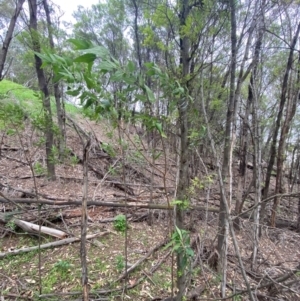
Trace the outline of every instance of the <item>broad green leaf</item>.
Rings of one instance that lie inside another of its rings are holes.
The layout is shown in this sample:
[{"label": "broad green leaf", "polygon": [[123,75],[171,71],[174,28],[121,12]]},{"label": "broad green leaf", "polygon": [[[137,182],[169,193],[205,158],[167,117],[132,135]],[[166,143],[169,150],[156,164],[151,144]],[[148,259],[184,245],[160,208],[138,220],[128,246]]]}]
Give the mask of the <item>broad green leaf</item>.
[{"label": "broad green leaf", "polygon": [[122,70],[118,70],[113,74],[112,75],[110,79],[113,81],[118,82],[119,82],[123,80],[125,76],[126,76]]},{"label": "broad green leaf", "polygon": [[82,52],[87,53],[95,54],[98,57],[102,58],[109,57],[109,52],[105,47],[99,46],[95,46],[97,47],[89,47],[83,50],[85,51]]},{"label": "broad green leaf", "polygon": [[76,48],[78,50],[84,50],[90,48],[91,48],[92,44],[92,43],[86,40],[72,39],[68,39],[69,42],[73,44]]},{"label": "broad green leaf", "polygon": [[151,62],[148,62],[144,64],[148,69],[150,69],[154,67],[155,65],[155,64]]},{"label": "broad green leaf", "polygon": [[103,71],[112,71],[116,68],[117,68],[116,64],[112,63],[114,62],[103,60],[105,61],[101,61],[99,65],[99,68]]},{"label": "broad green leaf", "polygon": [[160,123],[155,123],[155,127],[163,138],[167,138],[167,137],[163,131],[162,126],[162,124]]},{"label": "broad green leaf", "polygon": [[130,72],[134,72],[136,68],[134,63],[132,61],[128,61],[127,68],[129,71]]},{"label": "broad green leaf", "polygon": [[146,85],[144,86],[148,97],[149,101],[153,103],[154,101],[155,103],[155,98],[154,94],[150,88]]},{"label": "broad green leaf", "polygon": [[85,101],[84,106],[85,109],[89,107],[94,103],[94,99],[93,98],[89,98]]},{"label": "broad green leaf", "polygon": [[138,100],[142,101],[143,102],[147,101],[147,97],[145,95],[141,94],[137,94],[136,96],[135,94],[135,99]]},{"label": "broad green leaf", "polygon": [[93,62],[96,58],[96,55],[91,53],[87,53],[85,54],[80,56],[74,59],[74,62],[78,62],[89,63]]},{"label": "broad green leaf", "polygon": [[136,83],[137,80],[136,77],[128,75],[129,74],[124,74],[123,80],[126,84],[131,85],[137,84]]},{"label": "broad green leaf", "polygon": [[87,85],[88,89],[93,89],[94,87],[94,82],[92,78],[86,73],[83,73],[83,76]]},{"label": "broad green leaf", "polygon": [[80,89],[76,89],[78,90],[69,90],[65,93],[72,96],[78,96],[80,93]]},{"label": "broad green leaf", "polygon": [[105,106],[107,107],[111,105],[111,101],[108,99],[101,99],[101,103]]}]

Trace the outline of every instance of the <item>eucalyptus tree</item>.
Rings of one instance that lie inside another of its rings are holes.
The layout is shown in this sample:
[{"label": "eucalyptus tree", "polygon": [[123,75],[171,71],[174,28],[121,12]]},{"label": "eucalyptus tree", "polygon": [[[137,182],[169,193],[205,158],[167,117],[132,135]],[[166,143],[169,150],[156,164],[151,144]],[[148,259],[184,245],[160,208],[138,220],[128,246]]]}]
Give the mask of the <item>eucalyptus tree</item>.
[{"label": "eucalyptus tree", "polygon": [[[3,43],[0,54],[0,81],[2,80],[5,75],[3,72],[5,65],[7,55],[10,44],[13,37],[14,31],[18,17],[22,9],[25,0],[18,0],[16,3],[14,12],[13,13],[10,20],[7,31],[3,40]],[[3,1],[0,3],[2,7],[6,4],[4,1]],[[9,69],[9,66],[6,68]]]},{"label": "eucalyptus tree", "polygon": [[[65,116],[64,105],[62,99],[62,95],[59,82],[55,80],[53,73],[51,76],[52,77],[52,81],[54,93],[55,100],[56,102],[57,118],[59,129],[58,146],[60,158],[61,156],[62,158],[65,152],[65,141],[66,137],[65,128]],[[46,19],[48,35],[50,49],[55,53],[56,49],[54,41],[54,35],[53,33],[55,28],[54,27],[52,23],[51,12],[51,8],[49,5],[47,0],[43,0],[43,5],[46,16]]]},{"label": "eucalyptus tree", "polygon": [[51,105],[50,100],[50,95],[47,81],[44,70],[42,68],[42,59],[36,54],[41,52],[41,48],[40,37],[38,31],[38,5],[36,0],[28,0],[29,10],[30,15],[29,24],[30,35],[33,51],[34,49],[35,67],[36,71],[40,90],[43,94],[42,101],[44,112],[45,123],[44,130],[45,138],[46,158],[48,178],[52,180],[56,179],[55,172],[55,163],[53,159],[53,152],[54,141],[53,126]]}]

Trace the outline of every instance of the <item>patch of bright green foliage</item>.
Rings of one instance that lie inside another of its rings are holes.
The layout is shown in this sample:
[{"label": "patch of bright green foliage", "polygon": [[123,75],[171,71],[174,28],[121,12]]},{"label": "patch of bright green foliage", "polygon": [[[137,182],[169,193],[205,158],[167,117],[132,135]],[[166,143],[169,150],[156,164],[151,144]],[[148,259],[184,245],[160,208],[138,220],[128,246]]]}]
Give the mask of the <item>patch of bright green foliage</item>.
[{"label": "patch of bright green foliage", "polygon": [[[42,106],[42,96],[40,92],[37,92],[21,85],[8,80],[2,80],[0,83],[0,129],[5,129],[7,134],[11,135],[15,134],[17,128],[22,129],[22,127],[26,118],[30,118],[34,126],[42,131],[43,129],[44,120]],[[65,103],[65,111],[70,114],[81,113],[82,109],[75,106],[69,103]],[[51,98],[51,104],[53,116],[56,116],[56,108],[55,101]],[[55,124],[54,127],[58,127]]]},{"label": "patch of bright green foliage", "polygon": [[119,214],[115,219],[113,224],[115,229],[116,230],[120,232],[124,233],[127,227],[127,225],[126,216],[122,214]]}]

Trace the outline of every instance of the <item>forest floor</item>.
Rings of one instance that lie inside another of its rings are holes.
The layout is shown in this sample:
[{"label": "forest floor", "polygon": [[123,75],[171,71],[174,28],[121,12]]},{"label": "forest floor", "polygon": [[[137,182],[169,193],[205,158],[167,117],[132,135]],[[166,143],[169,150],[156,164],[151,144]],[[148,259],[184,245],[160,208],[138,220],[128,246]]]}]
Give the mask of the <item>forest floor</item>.
[{"label": "forest floor", "polygon": [[[146,208],[149,203],[167,206],[172,201],[176,187],[176,156],[171,149],[158,143],[155,151],[161,153],[153,163],[145,138],[136,134],[141,131],[125,125],[121,134],[106,121],[93,122],[75,114],[67,122],[67,147],[69,151],[62,162],[56,164],[56,181],[49,181],[45,175],[45,155],[42,145],[42,132],[32,126],[29,120],[25,121],[23,129],[15,129],[11,132],[1,130],[0,184],[1,192],[0,213],[7,217],[12,217],[38,224],[39,220],[43,220],[43,225],[64,231],[68,237],[80,237],[83,190],[83,142],[88,134],[93,139],[88,162],[88,200],[95,202],[88,207],[88,235],[97,235],[87,242],[88,283],[90,290],[90,300],[162,300],[171,296],[175,286],[176,272],[175,255],[167,245],[173,228],[172,210],[157,209],[151,210]],[[19,229],[12,218],[0,226],[0,300],[81,300],[81,276],[80,241],[41,250],[11,254],[15,250],[58,241],[58,239],[43,234],[39,236]],[[300,235],[292,229],[263,227],[263,234],[259,243],[258,262],[254,271],[251,267],[252,245],[252,221],[244,218],[240,230],[236,234],[241,256],[249,283],[257,288],[254,293],[258,300],[300,300],[299,264],[300,260]],[[220,276],[209,263],[210,256],[215,250],[218,219],[218,213],[189,209],[185,218],[191,237],[191,245],[195,254],[191,262],[189,284],[185,300],[220,300]],[[191,181],[192,205],[218,209],[219,197],[216,172],[207,166],[208,174],[199,170],[198,181]],[[228,251],[227,290],[228,300],[250,300],[231,239]],[[297,215],[296,202],[282,201],[279,217],[295,222]],[[124,275],[125,261],[130,268],[140,261],[128,275]],[[37,197],[50,203],[38,206]],[[123,216],[126,215],[128,228],[124,232]],[[123,139],[123,150],[118,142],[120,134]],[[245,205],[249,208],[252,204],[251,197]],[[70,201],[79,201],[78,205],[69,205]],[[248,183],[251,178],[252,171],[248,170]],[[234,186],[236,190],[238,179],[235,175]],[[33,199],[25,205],[21,200]],[[11,202],[4,202],[7,197]],[[237,166],[234,172],[237,176]]]}]

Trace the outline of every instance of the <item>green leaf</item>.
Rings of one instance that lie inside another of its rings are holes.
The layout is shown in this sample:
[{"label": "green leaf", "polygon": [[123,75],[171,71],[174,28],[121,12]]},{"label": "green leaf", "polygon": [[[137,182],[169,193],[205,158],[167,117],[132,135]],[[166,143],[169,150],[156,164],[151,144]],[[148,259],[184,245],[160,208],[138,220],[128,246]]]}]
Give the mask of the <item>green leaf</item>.
[{"label": "green leaf", "polygon": [[163,138],[164,138],[168,137],[164,134],[162,127],[162,124],[160,123],[155,123],[155,127]]},{"label": "green leaf", "polygon": [[128,75],[129,74],[124,74],[123,80],[126,84],[130,85],[134,85],[136,82],[137,81],[136,77]]},{"label": "green leaf", "polygon": [[68,42],[72,43],[76,48],[78,50],[84,50],[90,48],[92,45],[92,43],[86,40],[72,39],[68,39]]},{"label": "green leaf", "polygon": [[80,56],[74,59],[74,62],[78,62],[89,63],[93,62],[96,58],[96,55],[91,53],[87,53],[85,54]]},{"label": "green leaf", "polygon": [[194,251],[190,248],[187,248],[186,250],[186,254],[191,257],[195,256],[194,255]]},{"label": "green leaf", "polygon": [[87,99],[84,105],[84,109],[85,109],[89,107],[94,103],[94,99],[92,98],[88,98],[90,99]]},{"label": "green leaf", "polygon": [[80,90],[82,89],[78,89],[76,90],[69,90],[65,93],[72,96],[78,96],[80,94]]},{"label": "green leaf", "polygon": [[176,231],[180,238],[180,240],[184,239],[182,237],[182,230],[180,229],[175,225]]},{"label": "green leaf", "polygon": [[145,95],[141,94],[137,94],[136,96],[135,94],[135,99],[138,100],[142,101],[143,102],[147,101],[147,97]]},{"label": "green leaf", "polygon": [[122,70],[118,70],[113,74],[112,75],[110,79],[113,81],[118,82],[122,81],[125,76],[124,72]]},{"label": "green leaf", "polygon": [[111,104],[110,100],[106,99],[102,99],[101,98],[100,103],[102,107],[107,109],[108,108],[109,108]]},{"label": "green leaf", "polygon": [[129,71],[130,72],[134,72],[136,68],[134,63],[132,61],[128,61],[127,68]]},{"label": "green leaf", "polygon": [[84,73],[83,76],[87,85],[88,89],[93,89],[95,87],[93,79],[86,73]]},{"label": "green leaf", "polygon": [[95,47],[91,47],[84,49],[84,53],[87,53],[94,54],[98,57],[103,58],[108,58],[110,55],[109,51],[104,47],[102,46],[97,46]]},{"label": "green leaf", "polygon": [[112,71],[117,68],[117,65],[114,63],[110,61],[104,60],[100,62],[99,67],[102,71]]},{"label": "green leaf", "polygon": [[149,69],[153,68],[155,65],[154,63],[150,62],[146,62],[144,65]]},{"label": "green leaf", "polygon": [[150,88],[146,85],[144,86],[148,97],[149,101],[153,103],[154,101],[155,103],[155,98],[154,94]]}]

